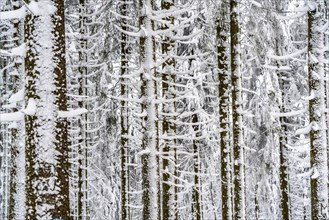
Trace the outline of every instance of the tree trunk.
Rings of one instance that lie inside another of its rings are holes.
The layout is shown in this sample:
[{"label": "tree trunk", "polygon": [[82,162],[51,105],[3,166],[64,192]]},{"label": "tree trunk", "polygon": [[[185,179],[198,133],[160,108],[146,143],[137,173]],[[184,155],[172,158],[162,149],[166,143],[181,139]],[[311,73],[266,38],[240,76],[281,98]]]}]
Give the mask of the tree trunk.
[{"label": "tree trunk", "polygon": [[156,145],[156,131],[155,116],[156,112],[155,103],[155,93],[153,77],[154,77],[154,54],[152,30],[152,21],[146,13],[147,9],[152,9],[152,4],[151,0],[140,0],[140,5],[141,13],[139,22],[142,35],[140,38],[140,46],[141,66],[143,71],[140,76],[141,80],[141,92],[142,102],[141,106],[142,118],[142,146],[141,144],[142,152],[141,158],[142,166],[142,184],[143,192],[142,199],[143,209],[142,220],[150,220],[157,219],[158,212],[157,199],[157,182]]},{"label": "tree trunk", "polygon": [[311,179],[311,213],[312,219],[328,219],[328,175],[327,152],[325,115],[324,110],[325,106],[324,99],[324,56],[323,52],[324,44],[324,34],[320,27],[325,23],[324,16],[324,6],[323,1],[318,0],[310,9],[308,13],[308,69],[309,91],[311,99],[309,101],[309,120],[311,128],[310,133],[310,156],[312,172]]},{"label": "tree trunk", "polygon": [[195,134],[193,142],[193,159],[194,165],[193,163],[194,173],[194,185],[192,195],[192,213],[194,217],[195,220],[201,220],[201,215],[202,217],[201,210],[201,202],[200,204],[201,198],[200,190],[199,173],[200,173],[199,168],[200,163],[199,158],[199,150],[200,140],[198,139],[201,135],[201,131],[198,124],[199,123],[198,116],[197,114],[193,114],[192,118],[193,128]]},{"label": "tree trunk", "polygon": [[[128,145],[128,141],[127,137],[128,133],[128,106],[126,101],[122,100],[120,101],[121,113],[120,117],[121,125],[120,123],[121,129],[121,220],[128,220],[128,187],[128,169],[127,165]],[[121,35],[121,77],[121,94],[120,94],[122,98],[127,98],[128,94],[127,83],[124,77],[127,73],[128,69],[128,52],[127,35],[122,32]],[[128,14],[128,9],[127,5],[126,0],[123,0],[122,4],[120,8],[120,13],[124,18],[121,19],[121,29],[127,32],[127,22],[125,17],[129,15]]]},{"label": "tree trunk", "polygon": [[[170,176],[174,175],[174,168],[169,161],[175,161],[174,154],[176,142],[175,140],[164,140],[164,145],[162,149],[162,215],[162,219],[166,220],[175,218],[176,207],[175,200],[175,189],[176,187],[172,185],[173,178]],[[169,99],[175,98],[175,95],[171,92],[170,88],[173,87],[169,84],[175,83],[175,61],[173,58],[169,58],[162,66],[162,92],[164,100]],[[163,103],[163,107],[162,112],[165,114],[162,119],[162,132],[164,136],[170,136],[175,135],[176,131],[176,127],[173,122],[174,120],[173,116],[168,116],[174,113],[175,109],[175,102],[167,102]],[[169,37],[165,36],[162,43],[162,53],[163,57],[174,50],[174,42]],[[164,11],[168,11],[174,7],[174,1],[161,1],[161,9]],[[174,26],[174,17],[169,17],[163,19],[169,23]],[[163,25],[161,29],[166,30],[169,28],[168,25]]]},{"label": "tree trunk", "polygon": [[[36,137],[37,128],[36,120],[36,116],[32,115],[25,115],[25,140],[26,162],[26,219],[31,220],[36,219],[36,196],[34,187],[34,183],[37,177],[36,169],[34,169],[35,165],[36,151],[37,142],[35,141]],[[36,52],[33,48],[35,43],[35,39],[33,37],[33,31],[35,28],[35,17],[29,13],[25,18],[24,31],[26,45],[27,51],[26,50],[25,65],[26,82],[25,91],[25,100],[33,99],[37,99],[35,84],[38,73],[35,69],[36,63]]]},{"label": "tree trunk", "polygon": [[238,15],[238,0],[230,0],[230,47],[231,55],[230,59],[231,67],[232,100],[232,109],[233,141],[234,177],[233,183],[234,187],[234,219],[245,219],[245,213],[244,170],[244,164],[242,140],[242,120],[241,85],[240,60],[240,56],[239,51],[240,47],[239,36],[240,32],[239,28]]},{"label": "tree trunk", "polygon": [[[80,130],[79,138],[78,153],[78,174],[77,213],[78,220],[87,219],[87,191],[88,193],[87,184],[87,170],[88,168],[87,163],[88,157],[87,153],[88,149],[88,139],[86,130],[87,130],[88,119],[86,114],[79,116],[78,121],[78,126]],[[79,86],[78,93],[80,97],[87,97],[88,93],[86,85],[86,77],[88,73],[87,63],[88,49],[88,44],[87,38],[88,34],[87,17],[86,18],[87,10],[87,0],[79,0],[80,13],[79,16],[79,51],[78,55],[79,57],[78,78]],[[78,103],[79,108],[86,108],[86,102],[81,99]]]},{"label": "tree trunk", "polygon": [[225,1],[221,6],[221,10],[216,22],[217,54],[218,77],[219,85],[218,89],[219,93],[219,110],[220,144],[220,152],[221,174],[221,191],[222,219],[231,219],[232,217],[231,187],[231,163],[230,136],[229,113],[230,115],[229,106],[230,108],[229,99],[229,83],[230,81],[227,52],[229,51],[227,38],[228,26],[227,12],[228,5]]},{"label": "tree trunk", "polygon": [[[10,150],[11,154],[10,163],[10,177],[9,196],[8,219],[23,219],[25,214],[24,209],[24,199],[25,193],[24,188],[25,162],[23,144],[21,143],[23,140],[23,134],[24,130],[22,128],[23,122],[17,122],[16,127],[11,129],[11,146]],[[14,30],[13,36],[14,42],[14,46],[16,47],[20,46],[22,42],[24,37],[22,33],[22,20],[15,19],[13,24]],[[22,62],[23,62],[22,57],[15,57],[11,60],[14,62],[14,68],[17,73],[22,73],[23,69]],[[22,79],[17,76],[13,76],[13,93],[17,93],[21,87],[21,83]],[[13,10],[16,10],[20,8],[21,4],[20,0],[13,0]],[[16,102],[16,106],[13,110],[13,112],[17,112],[20,105]]]},{"label": "tree trunk", "polygon": [[37,13],[27,15],[25,26],[25,34],[27,42],[27,53],[25,61],[25,65],[27,80],[25,92],[27,103],[27,109],[25,110],[26,130],[26,154],[27,162],[26,166],[27,176],[26,184],[27,202],[26,218],[31,219],[44,218],[48,219],[57,218],[69,219],[69,185],[68,136],[67,119],[63,118],[57,117],[57,111],[67,111],[66,82],[65,40],[64,13],[64,0],[59,0],[49,1],[37,2],[38,6],[43,13]]}]

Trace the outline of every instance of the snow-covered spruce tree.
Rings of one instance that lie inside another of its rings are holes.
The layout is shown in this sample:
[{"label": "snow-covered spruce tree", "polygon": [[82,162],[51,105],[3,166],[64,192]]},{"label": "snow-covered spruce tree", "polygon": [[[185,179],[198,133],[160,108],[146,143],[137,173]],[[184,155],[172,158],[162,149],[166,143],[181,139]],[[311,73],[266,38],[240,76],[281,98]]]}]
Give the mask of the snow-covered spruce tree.
[{"label": "snow-covered spruce tree", "polygon": [[65,112],[67,111],[66,78],[65,45],[64,6],[64,2],[60,0],[44,0],[39,2],[29,1],[27,3],[31,12],[26,16],[25,25],[26,53],[25,64],[26,78],[25,97],[27,105],[25,110],[26,150],[26,219],[51,218],[58,218],[69,219],[69,174],[68,151],[68,134],[67,123]]},{"label": "snow-covered spruce tree", "polygon": [[[280,180],[280,189],[281,195],[280,200],[281,214],[281,218],[290,219],[289,193],[288,176],[288,151],[287,147],[288,141],[289,129],[288,125],[289,121],[285,115],[289,110],[290,105],[286,101],[288,96],[286,94],[289,89],[290,85],[291,75],[291,68],[287,65],[289,65],[289,61],[274,60],[273,66],[268,65],[267,71],[271,71],[271,67],[276,70],[277,80],[279,85],[277,89],[281,93],[281,97],[275,99],[282,99],[277,101],[281,105],[279,106],[281,115],[280,119],[279,145],[280,146],[279,153],[279,162],[280,166],[279,170]],[[269,42],[272,48],[278,56],[282,55],[287,53],[287,46],[288,42],[285,38],[283,33],[286,25],[275,17],[274,18],[273,13],[267,15],[271,23],[271,28],[273,28],[274,42]],[[271,7],[270,4],[274,5],[275,10],[279,13],[285,8],[284,2],[270,2],[264,6],[267,7]],[[275,111],[275,106],[273,106],[271,111]],[[274,96],[271,94],[270,98]],[[270,50],[271,48],[267,48]]]},{"label": "snow-covered spruce tree", "polygon": [[[309,148],[307,132],[297,129],[308,125],[307,114],[307,103],[302,96],[307,96],[307,75],[305,71],[306,57],[306,47],[307,29],[305,23],[307,8],[303,2],[285,4],[281,3],[275,3],[277,15],[275,19],[271,17],[272,22],[274,41],[270,49],[277,55],[267,54],[272,63],[265,68],[275,69],[277,89],[280,95],[278,102],[280,109],[278,113],[275,113],[276,109],[272,110],[272,116],[280,120],[279,141],[280,150],[279,154],[280,158],[280,168],[281,212],[282,216],[289,219],[302,218],[306,218],[310,215],[309,196],[309,158]],[[286,201],[288,198],[288,206]]]},{"label": "snow-covered spruce tree", "polygon": [[324,219],[328,218],[328,172],[326,126],[325,121],[324,84],[324,51],[325,47],[324,40],[324,31],[322,27],[326,22],[325,19],[325,6],[323,1],[317,1],[309,3],[308,20],[308,46],[307,50],[308,54],[308,78],[310,99],[309,100],[310,153],[310,159],[312,172],[311,181],[311,215],[312,219]]},{"label": "snow-covered spruce tree", "polygon": [[[92,218],[101,219],[105,216],[110,216],[110,218],[115,218],[116,213],[108,208],[110,203],[117,205],[117,200],[112,196],[116,188],[114,183],[119,181],[111,178],[118,175],[107,172],[114,166],[109,164],[114,162],[114,158],[108,159],[112,156],[111,145],[112,138],[108,138],[113,133],[112,129],[108,129],[108,112],[114,109],[106,109],[108,106],[104,89],[104,85],[106,81],[103,76],[107,73],[107,64],[109,58],[102,56],[111,49],[104,47],[104,41],[102,31],[106,26],[104,20],[106,20],[109,13],[100,13],[109,8],[109,2],[87,1],[73,1],[67,6],[70,6],[67,12],[69,60],[68,71],[69,81],[69,105],[72,112],[70,119],[70,147],[71,145],[70,154],[71,171],[70,180],[70,208],[73,217],[77,219],[85,219]],[[79,114],[88,111],[88,114]],[[109,124],[114,123],[110,120]],[[113,184],[106,184],[109,182]]]},{"label": "snow-covered spruce tree", "polygon": [[[285,166],[286,172],[288,164],[286,159],[288,156],[288,151],[285,152],[285,160],[280,163],[278,155],[284,153],[279,151],[279,137],[283,137],[287,140],[289,134],[281,129],[279,120],[280,116],[285,117],[285,114],[280,115],[280,103],[288,104],[283,101],[279,84],[279,74],[282,74],[284,79],[289,82],[294,80],[290,76],[290,69],[287,59],[269,59],[267,55],[269,51],[276,51],[275,54],[281,54],[287,51],[287,41],[283,33],[286,32],[284,23],[277,19],[276,13],[282,13],[278,9],[280,3],[268,1],[261,4],[251,3],[247,5],[248,18],[243,27],[247,34],[243,39],[243,61],[242,59],[244,94],[244,121],[245,125],[244,134],[245,143],[248,143],[248,147],[245,153],[246,161],[246,208],[247,206],[246,215],[256,219],[269,218],[281,218],[280,208],[279,173],[279,167]],[[290,110],[290,102],[288,106],[284,106],[286,112]],[[285,86],[285,93],[289,90],[290,84]],[[287,198],[284,198],[283,204],[288,206]],[[262,10],[262,8],[274,8],[271,10]],[[284,95],[284,100],[288,99],[288,95]],[[287,122],[282,125],[287,126]]]},{"label": "snow-covered spruce tree", "polygon": [[[143,192],[141,182],[142,177],[141,173],[143,164],[140,163],[141,155],[142,138],[144,133],[143,125],[142,121],[145,115],[141,110],[141,101],[140,90],[141,82],[140,73],[142,72],[141,65],[139,40],[140,34],[135,33],[139,28],[139,24],[140,2],[136,2],[132,4],[128,1],[119,1],[115,8],[116,11],[113,25],[116,29],[113,30],[116,36],[113,40],[113,50],[118,51],[112,55],[113,69],[111,75],[112,82],[110,85],[109,96],[114,103],[116,110],[116,115],[118,123],[118,132],[114,138],[117,142],[116,147],[119,149],[121,165],[119,170],[121,179],[120,182],[120,204],[121,210],[120,214],[122,219],[137,218],[141,218],[142,210],[142,196]],[[109,38],[114,38],[110,34]]]}]

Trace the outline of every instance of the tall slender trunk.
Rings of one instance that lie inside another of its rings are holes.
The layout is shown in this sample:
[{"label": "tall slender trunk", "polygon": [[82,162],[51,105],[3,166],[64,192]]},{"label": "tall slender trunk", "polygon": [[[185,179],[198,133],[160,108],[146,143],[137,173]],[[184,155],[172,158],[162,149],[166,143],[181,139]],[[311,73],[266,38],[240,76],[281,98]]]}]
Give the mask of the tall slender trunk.
[{"label": "tall slender trunk", "polygon": [[[25,211],[20,209],[24,207],[23,203],[24,203],[24,191],[22,187],[24,183],[24,167],[24,158],[20,158],[25,155],[24,154],[23,144],[21,142],[23,139],[22,134],[23,130],[22,128],[23,122],[17,122],[15,127],[11,128],[11,141],[10,156],[11,154],[10,163],[10,177],[9,196],[8,219],[20,219],[24,218],[24,213],[19,213]],[[23,21],[16,19],[13,24],[14,30],[13,36],[14,42],[14,46],[16,47],[20,46],[23,41],[22,26]],[[15,71],[20,74],[23,70],[22,57],[14,57],[13,59]],[[21,79],[17,76],[13,76],[13,93],[17,93],[21,86]],[[13,0],[13,10],[19,9],[21,5],[20,0]],[[17,107],[13,108],[13,112],[17,112],[19,106],[17,102],[16,105]]]},{"label": "tall slender trunk", "polygon": [[[175,161],[174,156],[175,147],[176,141],[174,140],[169,141],[165,139],[164,144],[162,151],[162,215],[162,219],[174,219],[176,211],[175,196],[175,186],[172,186],[172,182],[173,178],[170,176],[174,175],[174,166],[169,162],[170,160]],[[173,58],[169,58],[162,66],[162,93],[164,99],[171,99],[176,96],[171,92],[170,88],[173,87],[169,84],[175,83],[175,61]],[[170,114],[174,113],[175,107],[175,102],[170,102],[168,103],[163,103],[163,107],[162,111],[164,114],[162,122],[162,134],[170,136],[176,133],[176,127],[173,121],[174,120]],[[165,36],[162,43],[162,55],[165,56],[174,50],[174,42],[169,37]],[[161,10],[170,10],[174,5],[174,1],[161,1]],[[171,25],[174,25],[174,17],[171,16],[164,19],[166,22],[170,22]],[[168,25],[163,25],[162,28],[164,30],[168,29]]]},{"label": "tall slender trunk", "polygon": [[[281,196],[280,200],[281,204],[281,208],[282,218],[285,219],[289,220],[290,219],[289,210],[289,206],[288,185],[288,171],[286,155],[287,155],[287,148],[286,146],[288,142],[287,134],[288,130],[288,128],[286,124],[287,122],[285,117],[281,117],[280,120],[281,124],[280,145],[279,153],[280,155],[280,166],[279,170],[280,176],[280,184]],[[282,76],[278,76],[280,77],[280,82],[282,94],[281,93],[282,99],[284,99],[286,89],[284,79],[282,79]],[[280,112],[284,113],[287,112],[283,103],[280,107]],[[284,100],[281,102],[284,103]]]},{"label": "tall slender trunk", "polygon": [[228,6],[227,2],[223,2],[221,6],[221,10],[216,22],[217,54],[218,77],[219,85],[219,116],[220,138],[220,152],[221,174],[221,191],[222,219],[232,219],[231,185],[231,168],[230,159],[231,155],[230,150],[230,136],[229,113],[230,115],[229,106],[230,108],[229,99],[229,85],[230,79],[229,72],[229,68],[228,64],[229,60],[227,56],[228,48],[228,42],[227,38],[228,26],[227,16]]},{"label": "tall slender trunk", "polygon": [[311,98],[309,101],[309,120],[311,128],[310,133],[310,162],[313,173],[310,180],[311,188],[311,213],[312,219],[328,219],[328,171],[327,152],[325,115],[324,110],[325,106],[324,99],[324,54],[323,50],[324,46],[324,34],[320,27],[325,23],[324,14],[324,1],[318,0],[308,12],[308,71],[309,91]]},{"label": "tall slender trunk", "polygon": [[[128,215],[128,187],[129,189],[128,180],[128,169],[127,164],[128,146],[128,141],[127,137],[128,133],[128,109],[127,102],[122,99],[120,105],[121,109],[120,117],[121,125],[120,123],[121,129],[121,220],[127,220],[129,216]],[[127,36],[125,33],[121,33],[121,76],[121,88],[120,94],[122,98],[126,98],[128,95],[127,83],[124,77],[127,73],[128,69],[128,53]],[[124,16],[121,20],[121,26],[122,30],[127,31],[127,22],[125,17],[128,16],[128,9],[126,1],[127,0],[123,0],[120,9],[120,15]]]},{"label": "tall slender trunk", "polygon": [[230,0],[230,47],[231,55],[230,59],[231,69],[232,99],[232,108],[233,142],[233,157],[234,161],[233,165],[234,169],[234,178],[233,182],[234,188],[234,219],[245,219],[245,213],[244,170],[244,164],[242,140],[242,121],[241,84],[240,61],[240,51],[239,53],[240,46],[239,37],[240,33],[238,17],[238,0]]},{"label": "tall slender trunk", "polygon": [[[77,216],[79,220],[87,219],[87,191],[88,193],[87,184],[87,173],[88,165],[87,167],[88,154],[87,156],[88,148],[88,139],[86,130],[87,130],[88,119],[86,114],[79,116],[78,121],[78,126],[80,130],[79,138],[78,153],[78,177],[77,210]],[[87,63],[88,49],[88,43],[86,35],[88,35],[87,16],[87,0],[79,0],[80,11],[79,12],[79,52],[78,54],[79,58],[78,63],[79,61],[78,73],[79,71],[78,80],[79,86],[78,93],[80,97],[88,97],[88,92],[86,86],[86,77],[88,73]],[[79,108],[86,108],[86,101],[80,100],[78,103]]]},{"label": "tall slender trunk", "polygon": [[199,122],[197,113],[196,115],[195,113],[192,117],[193,128],[195,135],[193,142],[193,159],[194,165],[193,163],[194,175],[194,185],[192,195],[192,212],[195,220],[201,220],[202,213],[201,212],[201,196],[200,192],[201,188],[200,189],[199,175],[200,171],[199,170],[200,161],[199,160],[199,150],[200,142],[199,138],[201,135],[201,131],[199,125],[197,125]]},{"label": "tall slender trunk", "polygon": [[[37,126],[36,121],[36,116],[32,115],[25,115],[25,133],[26,131],[25,139],[26,161],[26,219],[32,220],[36,218],[36,195],[34,192],[34,181],[36,180],[37,174],[34,169],[36,161],[34,160],[36,156],[36,152],[35,151],[37,142],[35,141],[36,135]],[[37,71],[34,71],[36,64],[36,51],[32,49],[36,42],[33,38],[33,31],[35,28],[34,21],[35,23],[35,17],[29,14],[25,17],[24,32],[27,51],[26,50],[25,65],[26,82],[25,89],[25,100],[33,99],[37,99],[35,84],[38,73]]]},{"label": "tall slender trunk", "polygon": [[142,99],[141,110],[143,114],[142,119],[142,132],[143,134],[141,147],[143,151],[141,156],[142,168],[142,182],[143,192],[142,199],[143,209],[142,220],[150,220],[157,219],[158,212],[157,199],[157,183],[156,144],[156,132],[155,116],[156,112],[155,103],[156,95],[155,97],[154,80],[153,81],[154,73],[154,54],[152,30],[152,21],[144,9],[152,10],[152,0],[140,0],[141,15],[140,16],[140,29],[143,30],[140,39],[140,46],[141,66],[143,71],[140,76],[141,80],[141,95]]},{"label": "tall slender trunk", "polygon": [[[66,118],[57,118],[55,131],[56,137],[55,146],[55,150],[59,152],[57,159],[58,163],[56,164],[57,178],[55,184],[59,189],[59,193],[57,194],[55,208],[53,212],[53,217],[57,216],[68,220],[70,211],[69,206],[69,167],[68,154],[69,150],[68,139],[68,123]],[[53,33],[54,35],[54,60],[56,65],[54,72],[55,85],[56,89],[54,93],[55,97],[55,104],[58,108],[58,111],[67,111],[67,88],[66,71],[65,46],[65,6],[63,0],[54,0],[53,2],[57,9],[53,17],[54,27]]]}]

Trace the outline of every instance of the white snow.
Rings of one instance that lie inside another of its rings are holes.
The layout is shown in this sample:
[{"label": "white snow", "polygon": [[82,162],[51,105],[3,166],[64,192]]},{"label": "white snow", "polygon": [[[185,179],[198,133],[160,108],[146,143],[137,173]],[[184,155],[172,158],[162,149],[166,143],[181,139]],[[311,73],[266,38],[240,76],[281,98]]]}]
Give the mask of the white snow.
[{"label": "white snow", "polygon": [[271,115],[275,117],[290,117],[299,115],[307,111],[305,110],[307,109],[302,109],[294,111],[293,111],[281,113],[282,112],[272,112]]},{"label": "white snow", "polygon": [[27,107],[21,111],[27,115],[35,115],[36,113],[36,109],[37,109],[36,105],[36,101],[32,98],[31,97],[28,101]]},{"label": "white snow", "polygon": [[18,125],[16,121],[13,121],[13,122],[9,124],[8,129],[13,129],[14,127],[14,129],[18,127]]},{"label": "white snow", "polygon": [[26,51],[25,48],[25,43],[24,43],[19,46],[11,49],[11,53],[16,56],[26,57],[25,56]]},{"label": "white snow", "polygon": [[6,11],[4,11],[0,12],[0,20],[11,19],[20,19],[24,18],[26,14],[26,10],[25,6],[22,6],[22,7],[16,10]]},{"label": "white snow", "polygon": [[6,56],[18,56],[25,57],[25,45],[24,43],[19,46],[11,49],[12,50],[0,50],[0,54]]},{"label": "white snow", "polygon": [[320,129],[318,123],[317,124],[314,120],[313,122],[309,123],[306,127],[298,129],[295,133],[295,135],[306,134],[307,134],[312,130],[316,131]]},{"label": "white snow", "polygon": [[319,177],[319,173],[317,169],[315,168],[314,167],[313,173],[311,177],[313,179],[317,179]]},{"label": "white snow", "polygon": [[59,111],[58,113],[58,117],[65,118],[69,118],[78,116],[82,114],[84,114],[88,112],[88,110],[84,108],[78,108],[80,109],[76,109],[67,111]]},{"label": "white snow", "polygon": [[0,114],[0,122],[4,122],[19,121],[24,119],[24,114],[21,112],[14,112],[12,113],[4,113]]},{"label": "white snow", "polygon": [[44,1],[37,2],[33,1],[30,2],[27,7],[34,15],[50,15],[54,14],[57,10],[57,9],[51,2],[47,1],[44,0]]},{"label": "white snow", "polygon": [[268,53],[268,57],[276,60],[285,60],[294,58],[306,52],[307,51],[307,47],[306,47],[302,49],[294,52],[293,53],[281,56],[276,55],[272,54],[272,51],[269,51]]},{"label": "white snow", "polygon": [[301,97],[301,99],[307,101],[311,100],[315,98],[315,95],[313,90],[311,90],[310,93],[310,95],[306,97]]},{"label": "white snow", "polygon": [[16,108],[17,104],[16,106],[16,103],[9,103],[11,104],[3,105],[2,104],[2,108],[5,109],[9,109]]},{"label": "white snow", "polygon": [[262,7],[261,3],[258,2],[253,0],[250,0],[250,4],[251,3],[257,7],[261,8]]},{"label": "white snow", "polygon": [[310,1],[307,2],[307,3],[310,11],[314,11],[315,10],[317,6],[316,2]]},{"label": "white snow", "polygon": [[12,94],[8,101],[10,102],[8,103],[12,103],[22,101],[24,100],[24,94],[25,90],[23,89],[20,90],[16,93]]},{"label": "white snow", "polygon": [[276,17],[280,20],[289,20],[298,18],[303,16],[307,14],[307,11],[302,11],[304,12],[299,12],[294,14],[282,16],[283,15],[277,14]]}]

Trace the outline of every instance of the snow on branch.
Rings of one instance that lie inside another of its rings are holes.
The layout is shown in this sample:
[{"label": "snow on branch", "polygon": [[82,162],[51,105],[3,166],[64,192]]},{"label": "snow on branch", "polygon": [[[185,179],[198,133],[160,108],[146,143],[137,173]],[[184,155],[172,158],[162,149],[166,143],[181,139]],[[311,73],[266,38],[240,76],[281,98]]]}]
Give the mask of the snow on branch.
[{"label": "snow on branch", "polygon": [[313,90],[311,90],[310,95],[305,97],[306,96],[302,96],[301,99],[305,101],[307,101],[311,100],[315,98],[315,95]]},{"label": "snow on branch", "polygon": [[32,98],[31,97],[28,101],[27,107],[21,111],[23,112],[23,113],[27,115],[35,115],[36,113],[37,108],[36,103],[36,101]]},{"label": "snow on branch", "polygon": [[306,52],[307,51],[307,47],[304,48],[293,53],[281,56],[275,55],[271,53],[274,51],[269,51],[268,53],[268,57],[271,58],[275,59],[276,60],[282,60],[291,59],[295,58],[295,57],[300,55]]},{"label": "snow on branch", "polygon": [[19,121],[24,119],[24,113],[20,112],[13,112],[11,113],[4,113],[0,114],[0,122],[6,122]]},{"label": "snow on branch", "polygon": [[293,111],[281,113],[282,112],[272,112],[271,115],[275,117],[290,117],[299,115],[307,111],[305,110],[307,109],[302,109],[294,111]]},{"label": "snow on branch", "polygon": [[141,31],[136,32],[132,32],[126,31],[121,28],[118,26],[114,24],[114,27],[120,31],[121,32],[129,36],[136,37],[141,37],[142,35],[141,36]]},{"label": "snow on branch", "polygon": [[283,16],[279,14],[276,14],[277,19],[282,20],[289,20],[298,18],[306,15],[307,13],[307,11],[303,11],[295,14]]},{"label": "snow on branch", "polygon": [[0,50],[0,55],[9,56],[18,56],[25,57],[25,43],[21,44],[20,46],[12,48],[11,50]]},{"label": "snow on branch", "polygon": [[9,101],[9,103],[19,102],[24,100],[24,89],[22,89],[17,92],[11,95],[8,101]]},{"label": "snow on branch", "polygon": [[305,127],[300,129],[298,129],[295,133],[295,135],[307,134],[312,130],[316,131],[319,130],[319,125],[314,121],[310,123]]},{"label": "snow on branch", "polygon": [[263,64],[263,67],[271,70],[288,71],[292,70],[290,66],[276,66],[265,64],[264,66]]},{"label": "snow on branch", "polygon": [[76,109],[67,111],[59,111],[58,113],[58,117],[65,118],[69,118],[78,116],[82,114],[84,114],[88,112],[88,110],[84,108],[78,108],[80,109]]},{"label": "snow on branch", "polygon": [[[36,113],[36,103],[34,99],[29,99],[29,100],[28,104],[26,108],[20,111],[11,113],[4,113],[0,114],[0,122],[4,122],[19,121],[24,119],[24,115],[35,115]],[[68,111],[58,111],[58,117],[64,118],[68,118],[75,117],[88,112],[88,110],[87,110],[83,108],[79,109],[76,109]]]},{"label": "snow on branch", "polygon": [[22,19],[24,18],[26,14],[26,10],[25,6],[22,6],[22,7],[16,10],[6,11],[1,11],[0,14],[0,20],[11,19]]},{"label": "snow on branch", "polygon": [[[170,17],[174,17],[185,13],[191,11],[191,8],[189,7],[184,7],[186,8],[179,9],[175,8],[173,9],[156,11],[152,11],[152,13],[148,15],[151,19],[156,20],[164,19],[165,18]],[[191,18],[190,20],[192,20]]]},{"label": "snow on branch", "polygon": [[37,15],[44,15],[42,16],[48,15],[52,15],[56,13],[57,9],[53,4],[51,1],[46,1],[40,2],[40,3],[35,1],[31,1],[30,3],[26,5],[27,8],[32,14]]},{"label": "snow on branch", "polygon": [[248,1],[255,6],[261,8],[262,7],[261,3],[258,2],[253,0]]},{"label": "snow on branch", "polygon": [[[28,103],[26,108],[20,111],[9,113],[4,113],[0,114],[0,122],[4,122],[19,121],[24,119],[24,115],[35,115],[36,111],[36,101],[32,98],[28,100]],[[11,96],[12,100],[19,99],[22,97],[16,97],[12,98]],[[22,95],[20,94],[16,95],[18,96]],[[21,91],[17,92],[20,93],[21,93]]]}]

